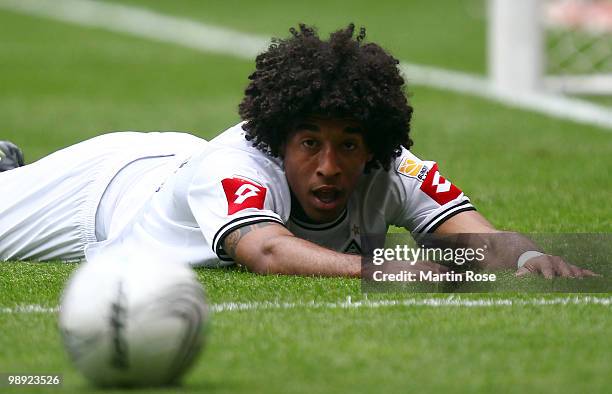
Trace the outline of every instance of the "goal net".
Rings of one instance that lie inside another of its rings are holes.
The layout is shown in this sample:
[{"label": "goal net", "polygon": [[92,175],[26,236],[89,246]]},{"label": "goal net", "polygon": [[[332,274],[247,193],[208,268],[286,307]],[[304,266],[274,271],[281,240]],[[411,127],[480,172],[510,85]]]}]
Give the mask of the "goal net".
[{"label": "goal net", "polygon": [[504,89],[542,90],[574,94],[597,94],[612,95],[612,0],[489,0],[489,63],[491,75],[495,84]]}]

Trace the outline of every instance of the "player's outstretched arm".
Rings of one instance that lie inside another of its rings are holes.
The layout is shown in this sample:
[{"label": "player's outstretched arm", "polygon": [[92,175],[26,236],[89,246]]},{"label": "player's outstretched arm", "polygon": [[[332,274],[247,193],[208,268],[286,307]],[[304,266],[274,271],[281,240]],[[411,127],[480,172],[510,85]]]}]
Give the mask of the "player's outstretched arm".
[{"label": "player's outstretched arm", "polygon": [[250,271],[262,274],[308,275],[329,276],[360,277],[362,259],[358,256],[340,253],[324,248],[313,243],[296,237],[287,229],[281,225],[273,222],[263,222],[257,224],[247,225],[236,230],[227,235],[224,241],[224,248],[227,254],[231,256],[236,263],[246,266]]},{"label": "player's outstretched arm", "polygon": [[[484,268],[496,269],[503,268],[517,269],[516,275],[520,276],[532,273],[540,274],[547,278],[560,277],[573,277],[577,278],[598,275],[587,269],[584,269],[568,263],[558,256],[544,254],[538,246],[526,236],[516,233],[496,230],[482,215],[475,211],[466,211],[458,214],[447,220],[436,230],[436,234],[458,234],[463,233],[480,234],[472,239],[479,244],[476,248],[482,246],[482,242],[487,243],[490,254],[483,264]],[[505,234],[500,236],[495,234]]]}]

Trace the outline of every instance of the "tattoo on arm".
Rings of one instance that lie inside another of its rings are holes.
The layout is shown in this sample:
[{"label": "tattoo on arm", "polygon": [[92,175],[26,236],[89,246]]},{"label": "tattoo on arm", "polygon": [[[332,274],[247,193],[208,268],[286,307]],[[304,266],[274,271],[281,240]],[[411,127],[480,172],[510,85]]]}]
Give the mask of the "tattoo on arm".
[{"label": "tattoo on arm", "polygon": [[233,231],[226,236],[223,243],[225,252],[234,260],[236,256],[236,249],[239,242],[246,234],[256,229],[265,227],[276,224],[272,222],[262,222],[259,223],[248,225],[241,227]]}]

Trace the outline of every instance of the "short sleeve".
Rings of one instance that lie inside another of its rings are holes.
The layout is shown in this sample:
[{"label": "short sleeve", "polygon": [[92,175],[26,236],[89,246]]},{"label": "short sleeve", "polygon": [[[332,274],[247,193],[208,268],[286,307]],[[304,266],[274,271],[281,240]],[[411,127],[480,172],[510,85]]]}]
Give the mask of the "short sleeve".
[{"label": "short sleeve", "polygon": [[286,205],[284,196],[289,194],[284,177],[279,177],[279,169],[270,161],[261,158],[257,159],[248,155],[233,152],[233,150],[220,150],[204,158],[199,165],[199,169],[191,180],[188,190],[188,203],[191,211],[208,243],[220,259],[225,261],[232,260],[223,249],[223,240],[229,233],[242,226],[264,222],[274,222],[284,225],[290,207]]},{"label": "short sleeve", "polygon": [[413,233],[432,233],[445,221],[459,213],[475,209],[470,200],[457,186],[443,176],[435,162],[421,160],[405,149],[402,156],[395,161],[395,168],[390,171],[392,187],[396,189],[394,194],[398,200],[393,203],[398,208],[394,210],[395,216],[392,221],[394,225],[404,227]]}]

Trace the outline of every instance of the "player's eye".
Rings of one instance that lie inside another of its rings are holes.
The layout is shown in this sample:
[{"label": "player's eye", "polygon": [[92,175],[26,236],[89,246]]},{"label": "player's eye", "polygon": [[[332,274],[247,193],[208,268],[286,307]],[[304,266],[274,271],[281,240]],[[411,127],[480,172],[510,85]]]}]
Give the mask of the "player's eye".
[{"label": "player's eye", "polygon": [[353,141],[345,141],[343,144],[343,148],[346,150],[351,151],[357,149],[357,144]]},{"label": "player's eye", "polygon": [[301,142],[304,147],[311,149],[316,147],[317,145],[317,141],[313,139],[305,139]]}]

